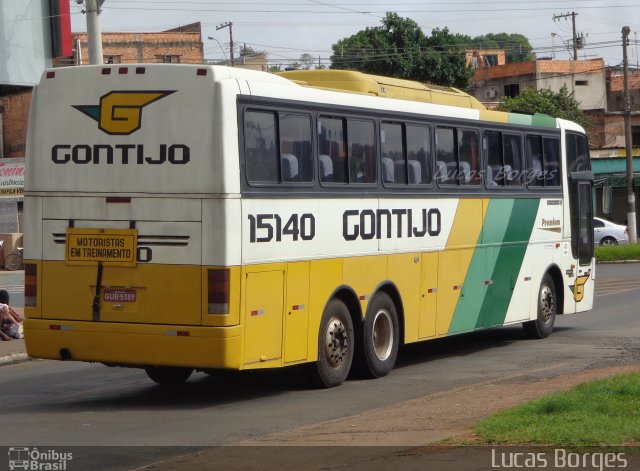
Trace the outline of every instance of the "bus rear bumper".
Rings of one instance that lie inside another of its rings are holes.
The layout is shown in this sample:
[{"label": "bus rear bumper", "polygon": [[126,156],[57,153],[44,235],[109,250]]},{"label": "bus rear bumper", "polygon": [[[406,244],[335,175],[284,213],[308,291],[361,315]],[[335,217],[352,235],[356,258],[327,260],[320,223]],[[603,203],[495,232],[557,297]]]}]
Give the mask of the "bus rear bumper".
[{"label": "bus rear bumper", "polygon": [[25,319],[24,324],[26,346],[28,355],[33,358],[65,360],[74,360],[128,366],[177,366],[206,369],[210,368],[241,369],[241,326],[221,327],[207,327],[160,325],[128,324],[37,319]]}]

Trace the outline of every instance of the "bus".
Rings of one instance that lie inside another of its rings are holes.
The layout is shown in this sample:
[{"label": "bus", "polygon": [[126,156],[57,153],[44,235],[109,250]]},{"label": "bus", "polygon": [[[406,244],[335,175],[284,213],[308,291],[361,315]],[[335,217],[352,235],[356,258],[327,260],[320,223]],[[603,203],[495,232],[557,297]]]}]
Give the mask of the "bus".
[{"label": "bus", "polygon": [[522,324],[529,337],[544,338],[551,334],[556,316],[592,309],[595,274],[592,221],[592,175],[586,131],[574,123],[541,115],[524,115],[490,111],[460,91],[343,71],[316,71],[281,75],[215,66],[143,64],[89,66],[46,70],[32,98],[28,136],[25,190],[25,339],[30,357],[143,368],[159,385],[185,382],[194,370],[208,372],[284,367],[304,364],[321,387],[339,386],[352,371],[363,377],[382,377],[393,369],[400,345],[506,325]]}]

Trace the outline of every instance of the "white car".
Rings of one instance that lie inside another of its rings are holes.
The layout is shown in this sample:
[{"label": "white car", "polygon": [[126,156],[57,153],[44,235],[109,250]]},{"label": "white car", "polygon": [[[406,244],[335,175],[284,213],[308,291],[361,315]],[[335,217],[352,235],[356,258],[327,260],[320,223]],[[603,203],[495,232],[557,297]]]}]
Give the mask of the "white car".
[{"label": "white car", "polygon": [[600,218],[595,217],[593,218],[594,230],[594,243],[601,246],[624,244],[628,244],[628,237],[627,226],[614,223]]}]

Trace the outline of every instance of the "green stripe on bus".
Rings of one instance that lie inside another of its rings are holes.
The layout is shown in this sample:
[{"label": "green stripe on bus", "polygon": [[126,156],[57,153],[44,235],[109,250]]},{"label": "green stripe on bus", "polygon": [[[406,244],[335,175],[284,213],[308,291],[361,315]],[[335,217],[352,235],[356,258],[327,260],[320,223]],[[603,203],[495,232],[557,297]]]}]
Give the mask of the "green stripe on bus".
[{"label": "green stripe on bus", "polygon": [[540,203],[540,199],[516,199],[514,202],[502,245],[493,249],[497,254],[490,278],[492,283],[488,286],[477,323],[476,328],[493,326],[503,324],[513,293],[513,288],[517,281],[531,235]]},{"label": "green stripe on bus", "polygon": [[532,125],[532,116],[530,115],[521,114],[517,113],[508,113],[509,117],[509,123],[512,124],[525,125],[529,126]]},{"label": "green stripe on bus", "polygon": [[535,126],[553,128],[557,128],[557,123],[556,119],[548,115],[535,113],[533,116],[532,123]]},{"label": "green stripe on bus", "polygon": [[449,333],[469,331],[475,329],[477,325],[482,324],[481,317],[481,308],[486,297],[488,274],[492,272],[497,260],[498,251],[497,247],[491,247],[492,244],[501,244],[504,239],[513,210],[514,199],[494,199],[489,202],[483,226],[478,243],[479,247],[475,251],[464,281],[461,297],[456,307],[449,329]]}]

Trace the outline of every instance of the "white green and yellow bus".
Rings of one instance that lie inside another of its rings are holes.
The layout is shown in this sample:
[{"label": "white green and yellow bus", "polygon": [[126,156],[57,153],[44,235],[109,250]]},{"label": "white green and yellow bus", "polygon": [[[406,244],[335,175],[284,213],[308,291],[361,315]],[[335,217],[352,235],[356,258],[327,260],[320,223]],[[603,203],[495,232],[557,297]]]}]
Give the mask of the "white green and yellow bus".
[{"label": "white green and yellow bus", "polygon": [[592,224],[592,178],[586,134],[579,125],[558,119],[490,111],[462,92],[344,71],[314,71],[278,75],[223,67],[149,64],[63,68],[46,71],[34,94],[30,114],[25,192],[25,338],[30,357],[92,362],[142,368],[159,384],[183,382],[195,370],[275,368],[306,363],[323,387],[340,385],[352,369],[374,378],[392,371],[400,345],[521,322],[528,336],[542,338],[551,334],[556,316],[592,309],[595,273]]}]

